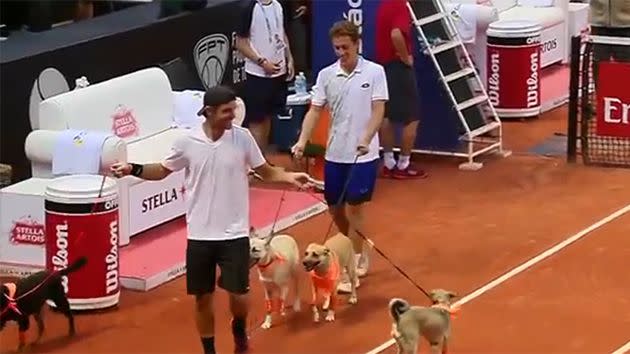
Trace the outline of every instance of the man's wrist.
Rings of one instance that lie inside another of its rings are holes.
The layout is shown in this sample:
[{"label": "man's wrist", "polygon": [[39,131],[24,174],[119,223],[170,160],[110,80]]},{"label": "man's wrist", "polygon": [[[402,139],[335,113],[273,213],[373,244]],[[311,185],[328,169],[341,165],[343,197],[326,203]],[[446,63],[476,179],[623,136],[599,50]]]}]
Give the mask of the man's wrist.
[{"label": "man's wrist", "polygon": [[142,174],[144,166],[141,164],[134,163],[130,163],[131,167],[130,175],[137,177],[140,177]]},{"label": "man's wrist", "polygon": [[261,66],[267,61],[267,59],[263,57],[260,57],[256,59],[256,63]]}]

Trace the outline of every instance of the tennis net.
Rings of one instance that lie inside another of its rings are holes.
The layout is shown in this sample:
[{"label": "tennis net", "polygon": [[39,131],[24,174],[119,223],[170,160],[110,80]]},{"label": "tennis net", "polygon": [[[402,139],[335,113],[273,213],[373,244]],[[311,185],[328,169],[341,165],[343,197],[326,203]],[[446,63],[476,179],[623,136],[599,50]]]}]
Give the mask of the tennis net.
[{"label": "tennis net", "polygon": [[578,155],[582,158],[583,164],[616,167],[630,167],[630,38],[592,35],[585,38],[573,37],[572,44],[571,79],[569,105],[568,140],[568,158],[570,162],[575,162]]}]

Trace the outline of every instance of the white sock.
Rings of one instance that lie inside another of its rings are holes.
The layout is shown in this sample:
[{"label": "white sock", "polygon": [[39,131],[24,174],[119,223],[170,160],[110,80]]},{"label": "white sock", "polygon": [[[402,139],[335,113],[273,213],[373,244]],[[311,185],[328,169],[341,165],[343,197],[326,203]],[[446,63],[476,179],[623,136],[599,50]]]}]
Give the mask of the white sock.
[{"label": "white sock", "polygon": [[401,170],[404,170],[409,166],[410,162],[410,156],[400,155],[399,158],[399,160],[397,164],[397,168]]},{"label": "white sock", "polygon": [[384,155],[384,163],[385,167],[389,169],[393,169],[396,165],[396,161],[394,157],[394,153],[392,152],[385,152]]}]

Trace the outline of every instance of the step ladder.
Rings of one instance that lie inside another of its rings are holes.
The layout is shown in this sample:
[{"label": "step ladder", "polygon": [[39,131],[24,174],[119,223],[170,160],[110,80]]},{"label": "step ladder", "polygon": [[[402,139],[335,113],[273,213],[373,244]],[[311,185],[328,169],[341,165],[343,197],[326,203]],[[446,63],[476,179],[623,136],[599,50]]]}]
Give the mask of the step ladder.
[{"label": "step ladder", "polygon": [[[474,160],[481,154],[496,154],[504,158],[512,154],[503,148],[503,137],[502,124],[488,97],[484,84],[475,68],[455,25],[452,17],[457,15],[448,11],[441,0],[411,0],[406,3],[414,25],[418,33],[418,40],[424,54],[430,56],[446,92],[463,128],[460,132],[460,141],[464,143],[459,151],[414,150],[415,152],[449,156],[463,157],[468,160],[458,166],[462,170],[479,170],[484,164]],[[448,38],[439,38],[444,34]],[[429,40],[431,36],[438,40]],[[444,68],[448,66],[451,70]]]}]

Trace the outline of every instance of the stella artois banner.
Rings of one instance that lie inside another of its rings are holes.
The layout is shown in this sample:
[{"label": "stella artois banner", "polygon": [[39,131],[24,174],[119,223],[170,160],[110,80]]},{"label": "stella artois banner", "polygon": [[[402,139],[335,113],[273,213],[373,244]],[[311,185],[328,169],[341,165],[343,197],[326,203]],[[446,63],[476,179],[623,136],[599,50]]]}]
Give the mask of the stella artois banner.
[{"label": "stella artois banner", "polygon": [[608,61],[593,64],[599,66],[599,73],[596,86],[597,95],[596,108],[596,131],[597,135],[627,138],[630,138],[630,87],[628,83],[630,80],[630,63]]}]

